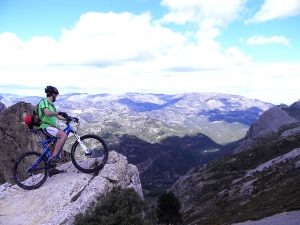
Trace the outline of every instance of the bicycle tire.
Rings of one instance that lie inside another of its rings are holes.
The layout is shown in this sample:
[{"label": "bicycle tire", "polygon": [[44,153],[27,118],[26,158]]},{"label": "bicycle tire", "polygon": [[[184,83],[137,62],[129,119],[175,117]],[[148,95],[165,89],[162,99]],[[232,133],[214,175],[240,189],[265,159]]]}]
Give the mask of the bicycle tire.
[{"label": "bicycle tire", "polygon": [[88,134],[80,137],[80,140],[83,142],[87,142],[87,140],[91,139],[95,140],[100,143],[103,149],[103,158],[101,159],[101,163],[93,168],[85,168],[79,164],[79,163],[75,156],[76,152],[80,151],[81,150],[77,147],[80,146],[78,141],[75,142],[72,147],[71,152],[71,159],[74,166],[80,171],[86,173],[92,173],[100,171],[104,166],[106,163],[108,156],[108,150],[106,145],[103,139],[100,137],[96,135],[92,134]]},{"label": "bicycle tire", "polygon": [[[32,152],[27,152],[21,155],[17,160],[14,165],[13,170],[13,178],[17,185],[23,189],[27,190],[31,190],[39,188],[46,180],[48,176],[47,170],[47,162],[45,156],[42,160],[40,164],[43,162],[45,170],[44,168],[44,170],[42,179],[36,184],[31,186],[23,184],[22,181],[20,181],[18,174],[18,168],[21,162],[23,162],[25,158],[31,155],[36,157],[37,160],[41,155],[41,154],[37,152],[31,151]],[[30,177],[25,180],[23,181],[26,181],[31,178]]]}]

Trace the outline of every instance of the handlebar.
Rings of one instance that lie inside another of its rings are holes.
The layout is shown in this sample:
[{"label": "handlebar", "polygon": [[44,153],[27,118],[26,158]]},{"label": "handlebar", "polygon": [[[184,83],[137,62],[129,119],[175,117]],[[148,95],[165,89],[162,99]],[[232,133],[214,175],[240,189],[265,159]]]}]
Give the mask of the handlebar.
[{"label": "handlebar", "polygon": [[76,117],[67,116],[66,118],[65,116],[65,118],[67,122],[68,123],[72,122],[77,123],[79,123],[79,119]]}]

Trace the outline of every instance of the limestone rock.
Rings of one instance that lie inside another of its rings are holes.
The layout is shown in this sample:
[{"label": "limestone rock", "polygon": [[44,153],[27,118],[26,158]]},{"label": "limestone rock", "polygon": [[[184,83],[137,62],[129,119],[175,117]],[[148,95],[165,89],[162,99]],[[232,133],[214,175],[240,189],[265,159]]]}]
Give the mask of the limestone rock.
[{"label": "limestone rock", "polygon": [[98,174],[86,174],[78,171],[71,162],[63,164],[58,168],[68,170],[63,174],[59,174],[49,178],[39,189],[29,191],[21,189],[16,185],[11,186],[6,184],[0,186],[0,224],[11,225],[55,225],[59,224],[70,225],[74,222],[75,215],[85,212],[93,203],[97,198],[105,195],[115,186],[120,186],[123,188],[133,188],[143,198],[143,193],[139,177],[139,173],[136,166],[129,164],[126,157],[114,151],[109,153],[108,162]]},{"label": "limestone rock", "polygon": [[15,161],[17,157],[25,151],[36,149],[41,149],[37,147],[37,140],[26,125],[22,123],[23,121],[23,113],[29,114],[34,109],[32,105],[28,103],[20,102],[8,108],[4,111],[0,113],[0,162],[0,184],[6,182],[12,182],[12,175],[11,171]]},{"label": "limestone rock", "polygon": [[[234,150],[235,153],[237,153],[248,149],[256,140],[260,138],[264,138],[273,133],[277,133],[282,127],[291,125],[296,124],[300,122],[300,103],[296,102],[290,106],[283,105],[275,106],[264,112],[257,121],[257,122],[251,125],[245,137]],[[294,129],[290,131],[285,133],[284,133],[282,137],[287,137],[287,135],[293,134],[298,131]]]},{"label": "limestone rock", "polygon": [[0,112],[5,110],[6,108],[6,107],[1,101],[0,103]]}]

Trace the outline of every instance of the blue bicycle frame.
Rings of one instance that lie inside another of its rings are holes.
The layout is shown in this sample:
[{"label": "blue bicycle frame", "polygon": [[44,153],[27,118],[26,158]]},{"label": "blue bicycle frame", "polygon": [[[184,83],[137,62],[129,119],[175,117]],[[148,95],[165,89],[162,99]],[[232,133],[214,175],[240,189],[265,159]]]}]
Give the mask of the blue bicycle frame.
[{"label": "blue bicycle frame", "polygon": [[[34,129],[33,131],[37,136],[39,140],[39,142],[42,146],[44,150],[44,151],[40,157],[38,159],[27,171],[39,170],[46,169],[44,168],[37,168],[37,167],[46,155],[47,155],[48,158],[51,158],[51,152],[48,146],[53,142],[54,143],[57,139],[58,138],[51,137],[45,140],[43,140],[39,134],[40,131],[41,133],[41,129]],[[69,123],[66,123],[67,127],[63,130],[67,135],[67,136],[71,133],[75,134],[76,139],[82,144],[80,140],[80,138]],[[58,154],[60,155],[63,148],[62,146]],[[84,149],[85,151],[87,150],[85,149]]]}]

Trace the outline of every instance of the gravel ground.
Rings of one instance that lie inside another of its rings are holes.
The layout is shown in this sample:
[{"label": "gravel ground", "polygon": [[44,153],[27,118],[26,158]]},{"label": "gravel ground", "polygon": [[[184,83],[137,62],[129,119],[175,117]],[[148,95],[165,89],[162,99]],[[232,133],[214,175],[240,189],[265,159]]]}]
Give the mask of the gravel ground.
[{"label": "gravel ground", "polygon": [[268,217],[262,219],[257,221],[244,221],[246,222],[231,224],[234,225],[300,225],[300,211],[289,211],[291,212],[286,212],[278,214]]}]

